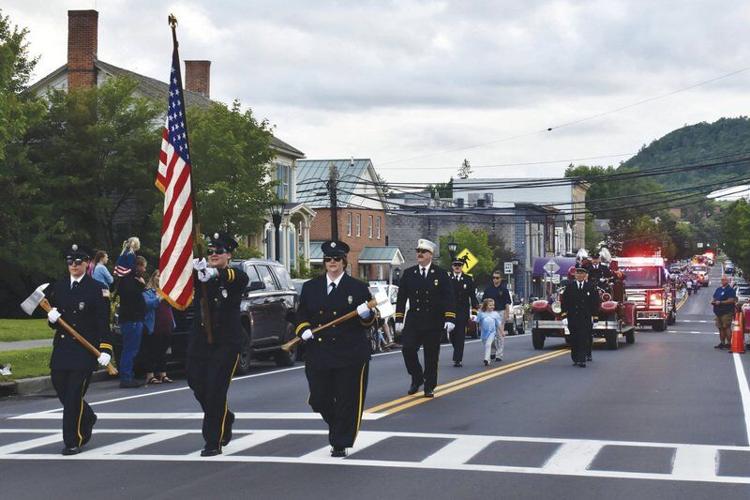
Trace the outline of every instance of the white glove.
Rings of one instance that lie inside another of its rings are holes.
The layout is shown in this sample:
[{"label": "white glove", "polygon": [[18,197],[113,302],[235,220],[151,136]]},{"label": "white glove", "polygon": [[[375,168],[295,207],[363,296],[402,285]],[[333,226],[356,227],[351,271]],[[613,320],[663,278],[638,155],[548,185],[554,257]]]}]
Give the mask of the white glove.
[{"label": "white glove", "polygon": [[207,267],[197,272],[199,281],[203,282],[207,282],[213,278],[218,277],[219,274],[217,268]]},{"label": "white glove", "polygon": [[470,317],[471,321],[472,321],[476,322],[477,320],[477,315],[470,315]]},{"label": "white glove", "polygon": [[371,314],[371,311],[367,302],[364,302],[357,307],[357,312],[360,317],[360,318],[365,319],[369,318]]},{"label": "white glove", "polygon": [[561,321],[563,325],[563,326],[567,327],[568,325],[568,320],[567,318],[563,318]]},{"label": "white glove", "polygon": [[61,315],[57,309],[56,307],[51,309],[48,313],[48,320],[49,322],[54,324],[55,323],[60,319]]},{"label": "white glove", "polygon": [[404,327],[404,323],[402,322],[397,322],[395,325],[395,331],[396,333],[400,333],[403,331]]},{"label": "white glove", "polygon": [[193,266],[194,270],[199,271],[201,271],[207,268],[207,263],[205,258],[201,259],[197,258],[193,259]]},{"label": "white glove", "polygon": [[302,333],[301,337],[305,342],[313,337],[313,334],[311,330],[309,329],[307,329]]},{"label": "white glove", "polygon": [[447,332],[449,334],[454,330],[455,326],[455,324],[449,321],[446,321],[444,325],[444,328]]},{"label": "white glove", "polygon": [[97,359],[98,362],[100,366],[105,367],[110,363],[111,359],[111,355],[107,353],[104,352],[103,351]]}]

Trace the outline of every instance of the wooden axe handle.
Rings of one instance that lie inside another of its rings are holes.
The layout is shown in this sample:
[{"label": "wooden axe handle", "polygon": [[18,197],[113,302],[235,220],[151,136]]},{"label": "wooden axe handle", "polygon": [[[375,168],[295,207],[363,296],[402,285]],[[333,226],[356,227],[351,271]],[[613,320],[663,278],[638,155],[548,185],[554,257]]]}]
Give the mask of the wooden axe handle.
[{"label": "wooden axe handle", "polygon": [[[97,349],[65,321],[61,318],[55,323],[58,323],[71,335],[92,354],[97,358],[101,355],[101,352]],[[40,302],[40,307],[48,313],[52,308],[46,298]],[[117,369],[110,362],[106,367],[108,373],[115,377],[118,373]]]},{"label": "wooden axe handle", "polygon": [[[357,316],[358,314],[356,309],[344,315],[323,325],[321,325],[311,330],[313,334],[317,333],[322,330],[341,323]],[[287,352],[298,343],[302,340],[301,336],[296,336],[292,340],[282,345],[282,350]],[[377,301],[373,299],[372,299],[367,303],[370,310],[377,305]]]}]

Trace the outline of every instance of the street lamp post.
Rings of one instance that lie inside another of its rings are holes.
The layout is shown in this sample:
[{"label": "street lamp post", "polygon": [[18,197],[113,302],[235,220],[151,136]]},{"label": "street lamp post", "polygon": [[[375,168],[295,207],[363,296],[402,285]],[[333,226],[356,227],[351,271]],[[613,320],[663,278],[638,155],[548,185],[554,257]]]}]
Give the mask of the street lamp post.
[{"label": "street lamp post", "polygon": [[456,253],[457,249],[457,245],[453,239],[451,239],[447,246],[450,254],[451,261],[453,261],[455,258]]},{"label": "street lamp post", "polygon": [[278,200],[271,203],[270,209],[272,222],[275,229],[275,260],[280,262],[280,231],[279,231],[283,213],[284,208],[284,204],[283,200]]}]

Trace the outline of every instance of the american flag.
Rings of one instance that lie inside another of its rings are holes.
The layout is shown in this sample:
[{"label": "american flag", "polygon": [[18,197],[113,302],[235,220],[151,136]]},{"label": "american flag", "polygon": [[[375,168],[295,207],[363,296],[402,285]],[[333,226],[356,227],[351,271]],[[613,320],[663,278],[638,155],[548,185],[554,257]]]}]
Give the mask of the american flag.
[{"label": "american flag", "polygon": [[175,42],[173,53],[169,88],[168,109],[165,127],[162,134],[162,143],[156,180],[156,185],[164,194],[164,206],[161,233],[161,246],[159,267],[160,273],[160,287],[159,294],[173,306],[182,310],[189,306],[193,297],[192,261],[193,257],[193,201],[190,157],[188,149],[187,128],[178,50]]}]

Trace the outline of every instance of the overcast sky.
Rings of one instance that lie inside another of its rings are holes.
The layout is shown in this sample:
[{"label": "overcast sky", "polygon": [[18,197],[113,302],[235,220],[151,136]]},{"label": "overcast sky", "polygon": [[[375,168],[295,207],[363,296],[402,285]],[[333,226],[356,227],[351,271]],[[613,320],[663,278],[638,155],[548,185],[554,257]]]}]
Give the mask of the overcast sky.
[{"label": "overcast sky", "polygon": [[[466,157],[474,167],[474,177],[537,176],[561,175],[569,159],[604,157],[574,163],[614,165],[655,139],[682,125],[748,114],[750,69],[699,87],[558,129],[554,128],[750,67],[750,3],[741,1],[484,1],[209,1],[158,2],[142,0],[5,0],[0,7],[15,23],[30,30],[30,53],[41,56],[34,81],[66,62],[67,9],[98,9],[100,60],[166,81],[171,55],[171,36],[166,20],[171,11],[178,17],[181,58],[212,60],[211,97],[228,103],[236,98],[276,126],[276,136],[305,152],[308,158],[369,157],[386,180],[404,182],[446,181]],[[558,160],[539,165],[506,165]]]}]

